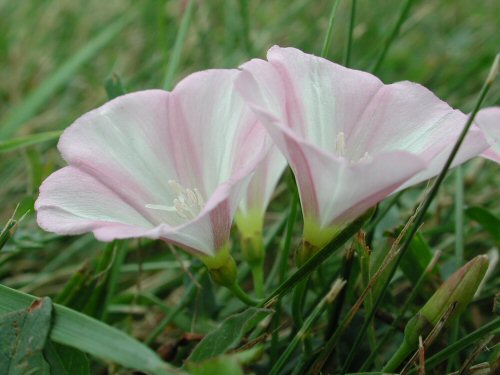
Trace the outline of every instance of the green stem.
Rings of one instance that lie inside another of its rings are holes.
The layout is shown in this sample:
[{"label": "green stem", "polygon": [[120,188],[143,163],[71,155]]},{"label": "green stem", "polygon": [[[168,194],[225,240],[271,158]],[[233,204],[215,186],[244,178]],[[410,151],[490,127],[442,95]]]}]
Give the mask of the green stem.
[{"label": "green stem", "polygon": [[367,212],[356,219],[345,228],[326,246],[317,252],[310,258],[293,274],[272,292],[265,300],[260,303],[260,306],[265,306],[273,302],[280,297],[288,293],[300,282],[314,271],[318,267],[331,255],[351,238],[355,234],[359,231],[364,223],[372,215],[372,210],[368,210]]},{"label": "green stem", "polygon": [[294,323],[298,330],[302,326],[303,322],[303,316],[302,318],[304,301],[308,282],[310,277],[307,277],[298,284],[295,287],[293,291],[292,308],[292,315]]},{"label": "green stem", "polygon": [[451,152],[440,173],[435,180],[429,192],[421,206],[401,248],[394,264],[391,269],[389,274],[373,307],[370,312],[369,317],[364,323],[360,331],[351,348],[343,367],[341,373],[344,374],[351,363],[369,324],[380,304],[397,269],[402,258],[409,248],[412,240],[422,224],[425,215],[432,201],[437,194],[438,190],[448,171],[473,122],[475,117],[481,106],[498,73],[498,69],[500,62],[500,54],[498,54],[493,63],[489,74],[485,82],[479,95],[473,111],[469,116]]},{"label": "green stem", "polygon": [[406,0],[402,7],[399,15],[397,21],[388,37],[385,41],[380,53],[372,70],[373,74],[377,73],[381,66],[390,47],[396,38],[399,33],[401,27],[404,22],[407,18],[411,7],[414,0]]},{"label": "green stem", "polygon": [[339,2],[339,0],[334,0],[332,6],[332,8],[330,14],[328,27],[321,53],[321,57],[325,58],[327,57],[329,48],[331,43],[331,40],[333,32],[333,27],[336,13]]},{"label": "green stem", "polygon": [[[300,343],[302,341],[306,338],[313,324],[317,320],[324,310],[326,306],[326,304],[332,301],[328,301],[328,293],[319,303],[314,309],[304,322],[290,343],[282,354],[279,358],[274,364],[268,375],[277,375],[282,368],[287,362]],[[307,284],[303,282],[297,286],[296,290],[303,284]]]},{"label": "green stem", "polygon": [[396,368],[407,358],[412,351],[410,347],[404,342],[402,344],[394,354],[389,360],[382,370],[382,372],[392,373],[395,372]]},{"label": "green stem", "polygon": [[[464,209],[464,174],[462,166],[457,166],[455,174],[455,266],[457,270],[462,266],[464,254],[464,217],[463,213]],[[458,315],[452,324],[450,337],[449,340],[449,345],[458,339],[460,326],[460,318]],[[452,356],[448,362],[447,367],[447,373],[451,372],[451,370],[456,364],[457,356]]]},{"label": "green stem", "polygon": [[171,89],[173,84],[174,79],[180,60],[182,51],[185,41],[189,27],[193,11],[194,5],[194,0],[188,0],[188,3],[181,20],[181,23],[172,49],[172,53],[170,57],[163,84],[163,88],[167,90]]},{"label": "green stem", "polygon": [[[196,293],[197,287],[196,283],[190,279],[189,284],[181,300],[173,310],[171,310],[169,314],[165,316],[163,320],[159,323],[150,335],[146,338],[145,343],[148,345],[152,343],[161,333],[164,329],[176,316],[194,297]],[[201,269],[196,278],[197,283],[201,278],[205,272],[205,269]]]},{"label": "green stem", "polygon": [[262,301],[255,299],[242,290],[240,286],[235,282],[235,283],[230,286],[228,286],[228,289],[239,299],[244,303],[247,305],[252,306],[257,306]]},{"label": "green stem", "polygon": [[293,181],[291,181],[289,186],[292,191],[292,198],[290,204],[290,210],[286,224],[285,239],[271,270],[268,275],[265,286],[266,290],[269,289],[278,273],[278,283],[281,284],[286,278],[287,269],[289,269],[288,264],[290,250],[293,232],[298,215],[297,216],[298,211],[299,199],[296,187]]},{"label": "green stem", "polygon": [[250,265],[253,279],[253,282],[255,294],[258,298],[264,298],[265,294],[264,289],[264,276],[263,272],[264,262],[255,262]]},{"label": "green stem", "polygon": [[[447,360],[449,357],[475,343],[476,341],[489,334],[496,334],[500,333],[500,317],[495,318],[495,319],[484,325],[475,331],[463,337],[454,343],[450,345],[446,346],[446,348],[434,355],[427,359],[426,360],[426,370],[430,370],[441,363]],[[415,374],[416,370],[414,369],[409,371],[408,375]]]},{"label": "green stem", "polygon": [[[301,330],[304,323],[303,316],[303,309],[307,293],[307,287],[311,277],[307,277],[303,280],[294,288],[292,302],[292,317],[296,328]],[[303,337],[304,347],[304,352],[309,354],[312,350],[312,343],[310,338],[305,332]]]},{"label": "green stem", "polygon": [[402,320],[409,306],[413,302],[425,280],[427,280],[428,276],[433,270],[438,257],[436,254],[430,261],[423,273],[420,276],[406,301],[389,328],[385,334],[379,342],[376,348],[371,352],[369,356],[363,364],[360,369],[360,371],[366,371],[368,367],[372,362],[382,347],[392,335],[398,325]]},{"label": "green stem", "polygon": [[349,29],[347,35],[346,49],[345,50],[344,65],[345,67],[349,67],[352,47],[352,42],[354,25],[355,21],[356,9],[356,0],[351,0],[351,8],[349,25]]}]

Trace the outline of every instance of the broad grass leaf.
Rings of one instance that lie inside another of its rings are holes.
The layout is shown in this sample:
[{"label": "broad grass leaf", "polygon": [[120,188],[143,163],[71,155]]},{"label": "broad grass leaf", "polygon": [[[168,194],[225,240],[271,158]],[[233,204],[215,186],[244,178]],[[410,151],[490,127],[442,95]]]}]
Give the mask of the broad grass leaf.
[{"label": "broad grass leaf", "polygon": [[51,328],[52,312],[52,303],[50,298],[46,297],[39,300],[35,300],[28,308],[8,313],[0,316],[0,374],[9,375],[44,374],[49,374],[49,367],[42,353]]},{"label": "broad grass leaf", "polygon": [[478,222],[483,228],[486,231],[490,234],[498,246],[500,247],[500,219],[489,211],[481,207],[474,206],[476,207],[470,207],[465,210],[466,215],[471,219]]},{"label": "broad grass leaf", "polygon": [[3,141],[0,141],[0,153],[10,152],[24,148],[30,146],[45,142],[57,140],[62,132],[60,131],[50,131],[46,132],[38,133],[11,139]]},{"label": "broad grass leaf", "polygon": [[205,360],[222,354],[231,349],[235,348],[241,340],[245,334],[255,327],[258,323],[272,312],[272,310],[251,307],[244,311],[226,318],[215,330],[211,332],[195,347],[188,360],[191,362],[200,362]]},{"label": "broad grass leaf", "polygon": [[48,341],[44,351],[44,355],[50,365],[53,374],[64,375],[90,375],[90,363],[86,354],[76,349]]},{"label": "broad grass leaf", "polygon": [[186,367],[189,372],[194,375],[215,375],[213,374],[222,375],[244,375],[244,372],[238,360],[233,356],[227,355],[223,355],[213,358],[211,358],[199,363],[195,363],[191,362],[187,363]]}]

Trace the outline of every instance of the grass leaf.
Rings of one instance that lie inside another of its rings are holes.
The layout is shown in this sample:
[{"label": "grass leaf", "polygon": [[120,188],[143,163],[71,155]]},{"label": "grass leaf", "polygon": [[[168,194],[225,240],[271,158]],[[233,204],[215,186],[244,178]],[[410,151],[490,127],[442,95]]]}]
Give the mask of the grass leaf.
[{"label": "grass leaf", "polygon": [[240,342],[244,335],[263,319],[272,312],[272,310],[256,308],[250,308],[238,314],[233,315],[225,319],[220,326],[206,336],[195,348],[189,357],[189,361],[194,362],[200,362],[224,353],[228,350],[233,348]]},{"label": "grass leaf", "polygon": [[43,349],[49,333],[51,324],[52,304],[50,298],[47,297],[40,300],[34,300],[30,307],[7,313],[0,317],[0,373],[8,375],[41,374],[49,374],[48,369],[48,365],[42,354]]}]

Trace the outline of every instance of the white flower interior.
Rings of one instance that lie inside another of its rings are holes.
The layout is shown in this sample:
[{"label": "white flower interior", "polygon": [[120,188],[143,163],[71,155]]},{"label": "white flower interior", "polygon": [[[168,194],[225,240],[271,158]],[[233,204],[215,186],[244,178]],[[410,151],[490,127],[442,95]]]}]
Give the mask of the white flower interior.
[{"label": "white flower interior", "polygon": [[[345,133],[340,131],[337,135],[336,140],[336,148],[335,152],[337,157],[344,158],[346,158],[346,148]],[[363,156],[362,157],[355,160],[350,158],[349,159],[351,163],[358,163],[362,162],[367,161],[371,158],[368,152],[364,152]]]}]

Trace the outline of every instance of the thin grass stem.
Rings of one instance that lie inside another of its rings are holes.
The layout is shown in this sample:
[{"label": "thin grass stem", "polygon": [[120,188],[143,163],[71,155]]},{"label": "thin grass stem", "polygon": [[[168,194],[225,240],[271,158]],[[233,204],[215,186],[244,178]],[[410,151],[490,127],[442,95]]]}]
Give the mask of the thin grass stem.
[{"label": "thin grass stem", "polygon": [[332,6],[330,14],[328,26],[323,45],[321,52],[321,57],[326,58],[328,57],[328,53],[333,33],[333,29],[335,17],[338,6],[340,0],[334,0]]},{"label": "thin grass stem", "polygon": [[388,51],[392,44],[395,40],[400,30],[402,25],[408,17],[411,7],[413,3],[413,0],[406,0],[401,8],[398,18],[393,28],[384,43],[382,48],[372,69],[372,71],[375,75],[378,72],[384,61]]},{"label": "thin grass stem", "polygon": [[181,20],[180,26],[174,44],[171,55],[169,60],[164,79],[163,83],[163,87],[165,90],[169,90],[172,88],[174,80],[179,64],[181,56],[182,50],[184,46],[186,38],[189,28],[193,12],[194,6],[194,0],[188,0],[188,3]]},{"label": "thin grass stem", "polygon": [[348,29],[346,45],[344,59],[344,66],[349,68],[350,64],[352,47],[353,33],[355,21],[356,11],[356,6],[357,0],[351,0],[350,20],[349,21],[349,29]]}]

